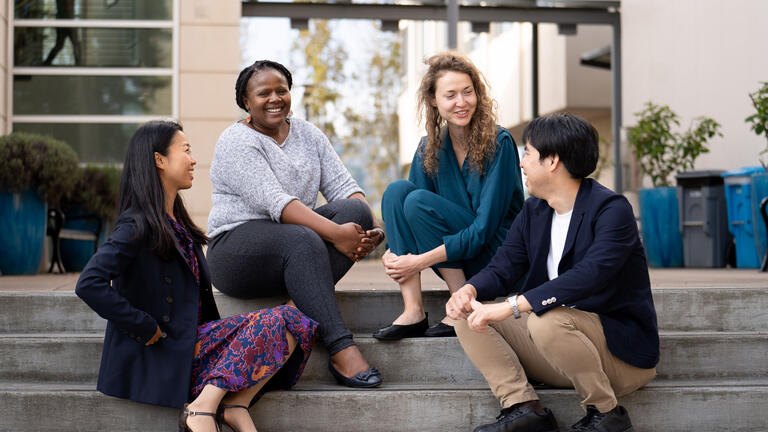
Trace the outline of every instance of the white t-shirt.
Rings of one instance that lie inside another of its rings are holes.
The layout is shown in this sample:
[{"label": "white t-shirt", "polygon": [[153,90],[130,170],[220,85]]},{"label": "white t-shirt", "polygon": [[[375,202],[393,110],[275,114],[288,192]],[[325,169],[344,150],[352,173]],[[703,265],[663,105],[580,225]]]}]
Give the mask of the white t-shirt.
[{"label": "white t-shirt", "polygon": [[567,234],[572,214],[572,210],[562,215],[554,211],[551,228],[551,242],[547,260],[547,266],[548,276],[550,280],[554,279],[558,277],[558,268],[564,248]]}]

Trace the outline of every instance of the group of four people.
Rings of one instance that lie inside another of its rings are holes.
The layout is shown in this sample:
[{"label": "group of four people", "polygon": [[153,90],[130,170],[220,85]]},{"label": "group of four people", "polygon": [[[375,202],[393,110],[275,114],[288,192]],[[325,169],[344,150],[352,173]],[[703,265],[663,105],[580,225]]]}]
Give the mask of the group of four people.
[{"label": "group of four people", "polygon": [[[477,431],[559,431],[553,414],[541,404],[528,378],[556,387],[575,387],[587,415],[573,426],[573,430],[631,431],[629,416],[615,399],[648,383],[654,375],[659,355],[656,320],[645,258],[629,203],[588,177],[598,161],[597,131],[584,120],[565,113],[534,119],[524,132],[525,155],[521,163],[513,138],[497,123],[487,84],[476,67],[464,56],[450,52],[431,57],[418,94],[427,132],[414,156],[408,180],[394,181],[384,193],[381,206],[387,234],[376,221],[363,194],[320,129],[291,115],[291,74],[282,64],[261,60],[241,71],[235,87],[236,102],[249,116],[229,126],[219,137],[211,166],[212,202],[207,235],[194,225],[178,192],[191,187],[196,160],[179,123],[154,121],[139,128],[128,146],[120,192],[120,213],[111,236],[92,258],[77,282],[76,293],[108,322],[97,388],[106,394],[152,404],[184,408],[179,417],[179,430],[214,431],[223,423],[238,431],[255,431],[248,409],[266,391],[291,387],[299,380],[317,333],[330,354],[328,369],[341,385],[363,388],[380,386],[383,377],[362,356],[340,314],[333,285],[386,238],[389,246],[382,259],[386,273],[400,285],[404,303],[403,313],[373,335],[379,340],[457,335],[464,350],[489,383],[503,410],[496,422],[478,427]],[[430,327],[422,304],[420,272],[431,267],[444,280],[451,293],[443,320]],[[221,319],[214,303],[212,288],[239,299],[288,294],[288,304]],[[519,166],[524,170],[531,198],[524,202]],[[479,303],[514,294],[501,303]],[[319,191],[328,204],[316,207]],[[207,261],[201,249],[207,243]]]}]

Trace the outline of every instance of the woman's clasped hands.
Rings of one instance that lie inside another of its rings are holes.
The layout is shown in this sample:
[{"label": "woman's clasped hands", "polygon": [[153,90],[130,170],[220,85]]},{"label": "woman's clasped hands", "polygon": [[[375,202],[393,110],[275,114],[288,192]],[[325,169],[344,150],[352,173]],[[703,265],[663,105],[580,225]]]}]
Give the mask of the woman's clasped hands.
[{"label": "woman's clasped hands", "polygon": [[382,257],[382,262],[385,268],[386,274],[392,278],[396,282],[401,283],[409,279],[413,276],[417,274],[428,266],[423,263],[422,256],[413,254],[397,255],[388,250],[387,250]]},{"label": "woman's clasped hands", "polygon": [[354,261],[359,261],[363,259],[375,249],[384,237],[382,229],[377,227],[370,230],[366,231],[358,224],[353,222],[348,222],[338,226],[337,234],[331,241],[334,247],[350,259]]}]

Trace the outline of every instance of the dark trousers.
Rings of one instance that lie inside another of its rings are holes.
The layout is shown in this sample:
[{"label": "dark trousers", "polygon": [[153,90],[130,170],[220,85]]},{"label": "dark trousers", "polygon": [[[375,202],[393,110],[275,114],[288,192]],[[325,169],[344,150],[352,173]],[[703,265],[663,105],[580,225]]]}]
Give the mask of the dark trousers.
[{"label": "dark trousers", "polygon": [[[341,316],[335,296],[335,285],[346,273],[354,263],[309,228],[300,225],[276,223],[270,220],[252,220],[215,237],[209,245],[207,254],[213,285],[222,293],[238,298],[253,298],[274,296],[287,293],[301,311],[319,323],[318,332],[331,355],[354,344],[351,331],[347,328]],[[368,204],[356,199],[345,199],[332,202],[314,210],[319,214],[339,224],[350,222],[358,223],[365,230],[372,229],[373,219]]]}]

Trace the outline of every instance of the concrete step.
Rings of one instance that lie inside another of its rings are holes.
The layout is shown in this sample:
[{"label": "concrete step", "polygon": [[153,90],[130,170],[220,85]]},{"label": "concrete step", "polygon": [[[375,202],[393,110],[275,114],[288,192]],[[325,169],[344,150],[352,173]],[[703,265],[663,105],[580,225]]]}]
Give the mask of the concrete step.
[{"label": "concrete step", "polygon": [[[765,355],[768,344],[768,332],[698,332],[663,332],[661,338],[661,362],[657,369],[659,380],[683,379],[741,378],[745,377],[768,378],[768,359]],[[102,334],[77,334],[47,335],[8,335],[0,336],[0,380],[35,382],[49,382],[96,383],[102,347]],[[456,338],[416,338],[393,342],[381,342],[369,337],[356,337],[359,346],[369,362],[380,370],[387,383],[396,384],[466,385],[485,386],[485,381],[466,356]],[[327,368],[327,354],[322,344],[317,344],[302,377],[302,383],[335,383]]]},{"label": "concrete step", "polygon": [[[492,394],[486,388],[425,386],[388,386],[370,390],[353,390],[335,386],[300,386],[293,390],[269,393],[250,411],[260,432],[291,431],[409,432],[413,431],[466,432],[480,424],[492,422],[500,407]],[[0,416],[0,430],[69,431],[169,431],[175,428],[178,410],[145,405],[104,396],[86,386],[62,385],[35,385],[0,382],[0,405],[8,415]],[[768,404],[768,381],[757,382],[719,381],[704,384],[681,382],[670,385],[651,385],[619,400],[630,412],[636,432],[687,432],[694,430],[699,432],[766,431],[765,408]],[[553,410],[563,431],[584,415],[578,406],[579,398],[574,391],[565,389],[546,389],[538,391],[542,401]]]},{"label": "concrete step", "polygon": [[[672,331],[763,331],[768,329],[768,283],[766,288],[656,288],[653,292],[658,314],[660,329]],[[2,292],[0,296],[0,333],[82,332],[103,331],[105,322],[71,292]],[[358,291],[338,291],[337,296],[342,313],[349,327],[356,333],[369,333],[391,322],[402,310],[402,301],[399,292],[391,291],[362,290]],[[277,305],[288,298],[272,298],[242,301],[216,293],[215,297],[221,313],[225,316]],[[447,291],[424,291],[424,307],[430,315],[430,322],[437,322],[444,314],[444,304],[448,296]]]}]

